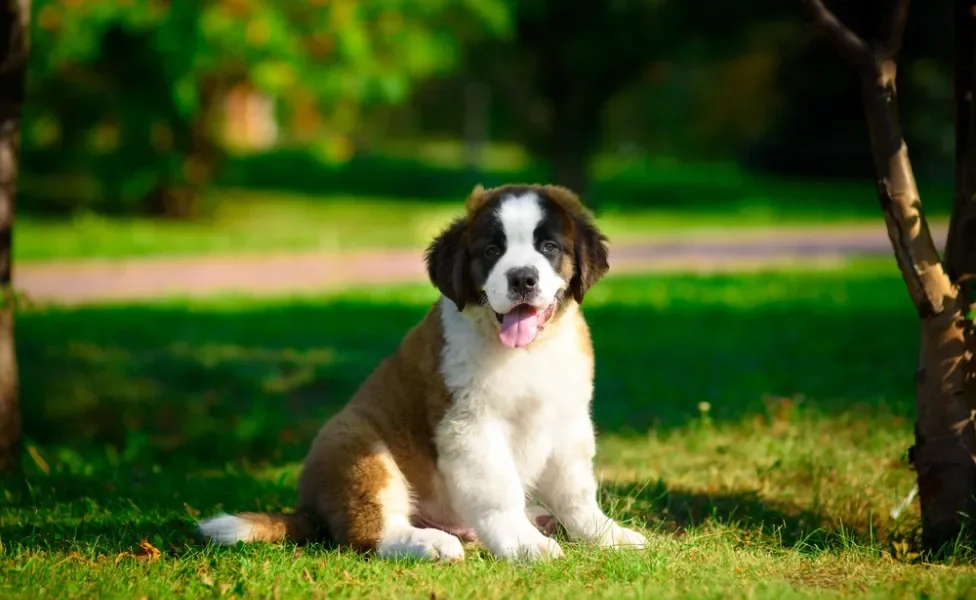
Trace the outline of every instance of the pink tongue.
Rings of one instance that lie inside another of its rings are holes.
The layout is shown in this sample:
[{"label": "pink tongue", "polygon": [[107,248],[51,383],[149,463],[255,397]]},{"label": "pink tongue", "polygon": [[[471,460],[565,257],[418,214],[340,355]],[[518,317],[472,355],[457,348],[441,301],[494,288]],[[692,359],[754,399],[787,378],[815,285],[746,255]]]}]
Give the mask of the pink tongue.
[{"label": "pink tongue", "polygon": [[503,344],[512,348],[525,346],[536,337],[538,330],[538,312],[535,308],[525,305],[520,305],[504,316],[501,325],[500,338]]}]

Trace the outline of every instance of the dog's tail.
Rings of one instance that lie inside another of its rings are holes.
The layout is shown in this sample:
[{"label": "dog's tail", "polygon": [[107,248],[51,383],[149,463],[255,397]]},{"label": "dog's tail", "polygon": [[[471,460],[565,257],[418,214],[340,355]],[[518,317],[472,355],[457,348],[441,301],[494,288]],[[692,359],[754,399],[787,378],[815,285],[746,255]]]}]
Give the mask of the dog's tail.
[{"label": "dog's tail", "polygon": [[299,543],[311,541],[318,536],[318,526],[306,511],[298,511],[294,513],[242,513],[235,515],[220,514],[199,523],[198,530],[201,535],[219,544],[232,545],[238,542],[279,542],[287,540]]}]

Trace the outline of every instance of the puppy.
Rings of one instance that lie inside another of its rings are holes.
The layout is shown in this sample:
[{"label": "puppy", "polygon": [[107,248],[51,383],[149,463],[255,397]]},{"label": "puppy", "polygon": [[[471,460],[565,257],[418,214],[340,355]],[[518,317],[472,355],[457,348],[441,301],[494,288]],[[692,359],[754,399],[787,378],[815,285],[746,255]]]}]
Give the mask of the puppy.
[{"label": "puppy", "polygon": [[613,548],[643,548],[646,537],[613,521],[598,506],[594,472],[595,437],[590,412],[595,367],[589,329],[579,309],[586,293],[609,270],[607,242],[573,192],[557,186],[509,185],[491,189],[476,187],[466,201],[466,213],[451,223],[431,244],[425,254],[428,276],[441,294],[422,321],[407,333],[397,351],[380,363],[345,407],[323,426],[310,448],[300,477],[298,507],[294,513],[218,515],[199,524],[200,533],[218,543],[293,540],[299,542],[326,536],[339,543],[386,557],[412,557],[445,561],[464,559],[463,541],[479,541],[500,559],[561,558],[561,546],[550,536],[555,519],[573,539]]}]

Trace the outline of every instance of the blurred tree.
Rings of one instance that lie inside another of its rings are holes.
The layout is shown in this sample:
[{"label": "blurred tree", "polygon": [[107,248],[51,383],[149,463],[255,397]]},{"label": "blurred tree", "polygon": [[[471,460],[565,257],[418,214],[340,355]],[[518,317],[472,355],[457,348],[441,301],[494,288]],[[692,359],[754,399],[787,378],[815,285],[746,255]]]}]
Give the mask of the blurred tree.
[{"label": "blurred tree", "polygon": [[469,69],[479,79],[488,83],[505,104],[521,142],[533,153],[546,158],[550,163],[552,181],[582,192],[586,189],[588,161],[600,141],[602,109],[611,97],[643,72],[651,58],[660,54],[660,45],[650,31],[659,32],[659,20],[668,4],[665,0],[627,0],[576,2],[567,3],[554,0],[525,0],[513,3],[515,30],[513,38],[499,43],[490,41],[470,49],[467,55]]},{"label": "blurred tree", "polygon": [[15,469],[19,463],[21,440],[18,373],[14,339],[14,316],[15,298],[12,286],[12,239],[20,144],[20,119],[23,102],[28,53],[28,27],[30,12],[30,0],[4,0],[0,12],[0,472]]},{"label": "blurred tree", "polygon": [[[487,83],[502,103],[510,123],[505,132],[550,163],[551,180],[582,192],[587,187],[589,160],[602,142],[603,114],[609,102],[623,90],[640,82],[652,68],[678,59],[704,62],[716,59],[750,43],[751,24],[785,19],[782,3],[771,0],[756,0],[729,11],[723,4],[682,2],[677,0],[591,0],[568,3],[553,0],[521,0],[513,3],[514,36],[500,40],[486,39],[468,48],[465,65],[469,75]],[[672,126],[661,122],[651,126]]]},{"label": "blurred tree", "polygon": [[[29,96],[30,117],[25,142],[29,145],[32,199],[42,195],[58,209],[86,202],[90,208],[113,211],[143,209],[174,216],[191,216],[200,210],[198,191],[209,181],[222,156],[216,133],[222,98],[238,84],[247,84],[286,107],[304,106],[322,115],[324,147],[333,156],[341,159],[350,153],[348,133],[355,127],[359,107],[371,102],[404,101],[414,80],[450,69],[455,64],[461,41],[506,31],[509,17],[503,0],[387,0],[368,2],[349,0],[119,0],[111,3],[76,0],[37,0]],[[57,194],[68,194],[59,204]]]},{"label": "blurred tree", "polygon": [[898,107],[897,65],[909,12],[909,0],[871,0],[872,18],[858,31],[852,30],[819,0],[800,0],[806,15],[860,77],[861,103],[866,116],[880,202],[894,254],[920,322],[920,349],[916,376],[917,418],[912,459],[917,474],[925,551],[936,552],[951,548],[964,534],[972,540],[976,501],[976,368],[973,358],[976,341],[972,318],[973,282],[976,277],[976,215],[973,198],[976,193],[976,159],[973,95],[976,91],[973,68],[976,57],[976,3],[972,0],[955,0],[956,66],[955,79],[956,193],[946,259],[943,264],[928,228],[900,123]]},{"label": "blurred tree", "polygon": [[[775,78],[775,85],[782,97],[769,133],[744,151],[746,165],[768,170],[802,176],[864,176],[874,173],[870,147],[863,133],[863,110],[859,101],[857,74],[849,70],[836,70],[836,57],[824,52],[808,29],[797,36],[798,44],[784,56]],[[945,33],[951,22],[951,2],[933,2],[924,10],[918,10],[906,26],[904,51],[899,60],[900,108],[906,133],[913,142],[913,156],[915,169],[930,174],[948,176],[952,153],[952,121],[948,111],[933,110],[939,103],[949,106],[950,72],[952,38]],[[834,0],[830,8],[853,32],[869,37],[877,30],[876,14],[887,0]],[[832,106],[830,111],[819,110],[824,105]]]}]

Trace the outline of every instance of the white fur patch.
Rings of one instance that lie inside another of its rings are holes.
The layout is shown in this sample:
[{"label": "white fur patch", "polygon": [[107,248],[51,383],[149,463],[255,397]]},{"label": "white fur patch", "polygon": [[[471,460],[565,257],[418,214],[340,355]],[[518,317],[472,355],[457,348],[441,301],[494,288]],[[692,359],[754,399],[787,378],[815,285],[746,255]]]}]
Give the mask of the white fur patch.
[{"label": "white fur patch", "polygon": [[403,522],[396,526],[387,525],[384,529],[384,533],[377,547],[377,556],[386,559],[414,559],[440,561],[458,561],[464,559],[464,550],[460,539],[443,531],[435,529],[420,529]]},{"label": "white fur patch", "polygon": [[380,558],[391,559],[413,558],[424,560],[447,561],[463,560],[464,552],[462,542],[455,536],[436,529],[420,528],[413,526],[409,520],[414,507],[413,497],[407,481],[385,446],[380,448],[378,453],[390,475],[389,483],[379,494],[378,499],[383,508],[384,524],[376,552]]},{"label": "white fur patch", "polygon": [[241,542],[247,542],[252,541],[253,524],[236,516],[221,514],[199,523],[198,528],[199,533],[218,544],[231,545]]},{"label": "white fur patch", "polygon": [[[532,344],[523,348],[507,348],[493,335],[487,335],[493,318],[483,307],[471,306],[462,315],[448,299],[440,303],[445,340],[440,371],[454,400],[434,434],[439,457],[438,466],[456,511],[495,555],[504,558],[558,558],[563,553],[556,541],[541,534],[533,520],[536,510],[527,510],[526,497],[536,493],[556,499],[566,514],[553,510],[556,519],[572,524],[606,519],[596,506],[596,486],[589,462],[596,450],[589,410],[592,387],[592,358],[581,351],[575,303],[567,306],[565,312]],[[551,474],[553,466],[565,464],[558,456],[571,455],[573,467],[567,473]],[[578,495],[590,501],[577,502]]]},{"label": "white fur patch", "polygon": [[493,310],[502,314],[510,312],[517,304],[509,295],[509,286],[507,274],[510,270],[522,267],[534,267],[539,273],[539,293],[538,302],[532,302],[542,309],[552,303],[558,291],[567,284],[554,269],[549,261],[535,247],[535,230],[545,217],[539,196],[534,192],[529,192],[522,195],[510,197],[502,201],[497,209],[497,216],[502,226],[506,243],[505,251],[488,274],[483,289]]},{"label": "white fur patch", "polygon": [[[597,484],[593,471],[596,442],[590,411],[593,386],[593,357],[582,350],[585,342],[580,337],[578,306],[572,302],[529,346],[509,348],[497,340],[495,316],[483,306],[468,306],[462,313],[445,297],[440,305],[444,339],[440,370],[453,401],[433,434],[438,453],[438,469],[455,511],[493,554],[502,558],[557,558],[563,555],[558,543],[537,530],[539,509],[527,507],[526,499],[535,495],[572,538],[614,548],[642,548],[647,541],[641,533],[619,526],[597,504]],[[539,271],[541,290],[549,302],[566,284],[535,247],[534,232],[544,216],[540,200],[534,192],[504,200],[497,211],[506,235],[506,250],[487,278],[485,290],[493,311],[505,313],[514,304],[508,296],[507,270],[530,265]]]}]

